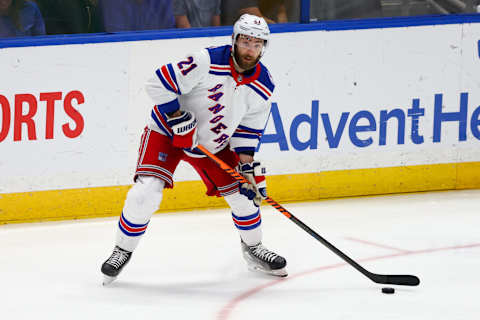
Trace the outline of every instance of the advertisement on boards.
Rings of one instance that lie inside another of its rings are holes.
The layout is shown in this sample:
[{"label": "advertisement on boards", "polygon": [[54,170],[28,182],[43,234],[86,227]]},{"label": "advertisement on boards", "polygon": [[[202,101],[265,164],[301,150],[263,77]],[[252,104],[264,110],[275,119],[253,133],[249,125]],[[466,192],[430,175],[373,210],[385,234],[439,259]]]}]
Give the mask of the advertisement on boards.
[{"label": "advertisement on boards", "polygon": [[0,80],[0,193],[7,193],[88,187],[92,186],[124,184],[128,175],[126,171],[127,161],[128,91],[128,51],[125,44],[94,44],[86,45],[52,46],[21,48],[0,49],[0,69],[3,75]]},{"label": "advertisement on boards", "polygon": [[[274,34],[262,62],[269,68],[276,86],[271,102],[271,112],[257,155],[267,165],[269,174],[273,175],[475,161],[480,161],[480,58],[479,51],[480,27],[476,24],[464,24],[363,30],[294,32]],[[1,174],[0,193],[121,185],[131,184],[136,162],[140,136],[153,105],[143,88],[147,79],[155,75],[155,70],[165,63],[179,61],[189,54],[202,48],[230,43],[230,36],[130,42],[4,49],[0,51],[0,66],[9,76],[0,80],[0,168]],[[175,174],[176,181],[198,180],[196,173],[186,165],[181,165]]]}]

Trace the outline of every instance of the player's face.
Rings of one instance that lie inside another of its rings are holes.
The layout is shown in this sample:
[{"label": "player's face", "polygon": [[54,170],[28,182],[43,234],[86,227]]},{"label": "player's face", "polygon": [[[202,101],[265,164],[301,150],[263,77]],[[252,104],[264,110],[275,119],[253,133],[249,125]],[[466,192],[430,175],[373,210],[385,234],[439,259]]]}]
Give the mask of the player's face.
[{"label": "player's face", "polygon": [[264,40],[256,38],[243,35],[239,35],[236,42],[236,55],[235,57],[238,64],[241,68],[246,70],[250,69],[254,67],[258,61],[264,45]]}]

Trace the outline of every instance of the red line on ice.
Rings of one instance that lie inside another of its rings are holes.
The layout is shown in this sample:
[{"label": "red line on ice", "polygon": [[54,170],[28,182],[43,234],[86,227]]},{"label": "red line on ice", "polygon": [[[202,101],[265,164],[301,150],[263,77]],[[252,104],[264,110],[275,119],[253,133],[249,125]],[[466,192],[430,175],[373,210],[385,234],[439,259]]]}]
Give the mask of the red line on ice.
[{"label": "red line on ice", "polygon": [[[286,278],[281,278],[253,288],[241,294],[230,301],[223,307],[221,309],[217,315],[216,320],[227,320],[237,305],[241,302],[249,298],[262,290],[284,282],[314,273],[330,269],[342,267],[348,265],[347,263],[337,263],[339,264],[328,265],[313,269],[293,275],[291,275]],[[403,256],[414,255],[443,251],[464,249],[480,247],[480,243],[476,243],[474,244],[462,245],[438,248],[425,249],[414,251],[404,251],[392,254],[372,257],[356,260],[360,262],[366,262],[371,261],[391,258]]]},{"label": "red line on ice", "polygon": [[411,251],[407,250],[406,250],[398,248],[385,245],[368,241],[360,239],[350,237],[346,237],[347,240],[349,240],[365,244],[373,246],[396,251],[403,252],[407,253]]}]

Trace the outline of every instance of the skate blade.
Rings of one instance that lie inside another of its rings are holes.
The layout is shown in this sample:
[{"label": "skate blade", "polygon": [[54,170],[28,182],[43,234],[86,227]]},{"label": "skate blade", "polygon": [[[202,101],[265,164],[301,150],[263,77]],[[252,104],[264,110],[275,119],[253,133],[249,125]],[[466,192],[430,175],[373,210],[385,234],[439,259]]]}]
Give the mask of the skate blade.
[{"label": "skate blade", "polygon": [[268,270],[255,265],[249,265],[248,267],[250,271],[263,273],[264,274],[280,277],[287,277],[288,275],[288,273],[285,268],[274,270]]},{"label": "skate blade", "polygon": [[116,278],[117,277],[112,277],[105,275],[104,274],[104,278],[102,284],[104,286],[106,286],[112,283]]}]

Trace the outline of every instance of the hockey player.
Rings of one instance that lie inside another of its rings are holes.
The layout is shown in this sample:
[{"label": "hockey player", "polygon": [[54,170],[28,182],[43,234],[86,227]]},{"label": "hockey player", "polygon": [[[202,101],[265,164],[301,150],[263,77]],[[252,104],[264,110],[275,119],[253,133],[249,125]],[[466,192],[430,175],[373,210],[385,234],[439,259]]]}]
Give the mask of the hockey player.
[{"label": "hockey player", "polygon": [[[264,130],[270,111],[270,98],[274,90],[274,85],[267,69],[259,60],[264,54],[269,44],[270,31],[264,19],[256,16],[245,14],[235,23],[232,38],[232,46],[228,45],[204,49],[177,62],[164,65],[157,69],[154,77],[147,82],[146,89],[154,104],[149,122],[143,133],[133,186],[129,191],[119,220],[115,247],[110,257],[103,263],[101,270],[105,277],[104,285],[115,279],[129,260],[140,239],[145,232],[152,214],[159,208],[163,189],[173,187],[172,176],[180,160],[186,161],[196,170],[207,187],[207,195],[223,196],[231,208],[233,221],[240,235],[243,255],[250,269],[277,276],[286,276],[286,259],[262,246],[261,218],[259,208],[261,202],[266,196],[265,170],[259,161],[254,160],[254,153]],[[196,148],[199,143],[247,178],[253,184],[239,184]]]}]

